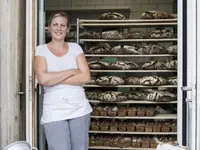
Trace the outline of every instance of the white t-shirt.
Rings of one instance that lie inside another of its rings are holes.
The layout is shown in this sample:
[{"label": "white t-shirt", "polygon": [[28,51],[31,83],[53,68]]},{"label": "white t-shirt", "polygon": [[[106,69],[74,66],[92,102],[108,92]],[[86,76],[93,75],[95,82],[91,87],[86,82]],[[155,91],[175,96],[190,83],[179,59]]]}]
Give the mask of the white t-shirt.
[{"label": "white t-shirt", "polygon": [[[41,120],[41,124],[47,123],[49,122],[63,120],[70,119],[86,115],[87,114],[91,113],[92,109],[85,94],[84,90],[82,86],[69,85],[63,84],[57,84],[59,85],[51,86],[44,86],[44,90],[45,94],[44,93],[43,108],[43,114]],[[53,54],[48,48],[46,44],[40,45],[36,48],[35,55],[36,56],[41,56],[45,58],[47,65],[47,71],[49,72],[53,72],[66,70],[71,69],[78,69],[76,58],[79,54],[83,53],[83,51],[81,47],[77,44],[68,42],[69,49],[67,53],[63,56],[59,57]]]}]

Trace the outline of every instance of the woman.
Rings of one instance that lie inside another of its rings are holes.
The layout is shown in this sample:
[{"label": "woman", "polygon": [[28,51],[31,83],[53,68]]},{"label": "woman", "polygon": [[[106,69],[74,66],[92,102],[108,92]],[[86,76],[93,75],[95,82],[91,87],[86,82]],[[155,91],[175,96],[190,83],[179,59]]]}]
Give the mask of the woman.
[{"label": "woman", "polygon": [[43,85],[45,93],[43,103],[43,114],[41,119],[41,123],[43,124],[49,150],[88,150],[88,133],[90,118],[90,114],[92,109],[85,95],[84,89],[81,85],[85,84],[90,81],[90,73],[85,56],[84,56],[82,48],[78,44],[64,41],[69,31],[69,20],[67,14],[61,12],[53,14],[49,19],[48,26],[52,39],[49,43],[40,45],[36,48],[35,55],[35,70],[36,74],[39,84]]}]

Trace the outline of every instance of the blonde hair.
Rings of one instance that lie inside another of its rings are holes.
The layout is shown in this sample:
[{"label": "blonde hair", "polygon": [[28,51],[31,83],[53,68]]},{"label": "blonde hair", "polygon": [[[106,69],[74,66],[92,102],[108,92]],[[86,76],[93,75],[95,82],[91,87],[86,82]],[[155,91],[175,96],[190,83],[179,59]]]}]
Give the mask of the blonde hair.
[{"label": "blonde hair", "polygon": [[67,13],[63,12],[58,12],[54,13],[49,17],[48,22],[48,26],[50,26],[53,19],[60,16],[65,18],[67,21],[67,27],[70,27],[69,16],[68,17]]}]

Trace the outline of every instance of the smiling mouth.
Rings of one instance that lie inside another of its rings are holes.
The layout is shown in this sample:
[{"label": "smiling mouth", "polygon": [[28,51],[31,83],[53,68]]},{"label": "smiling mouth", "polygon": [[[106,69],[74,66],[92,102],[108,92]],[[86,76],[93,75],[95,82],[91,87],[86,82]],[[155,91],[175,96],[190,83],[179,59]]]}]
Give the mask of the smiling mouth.
[{"label": "smiling mouth", "polygon": [[62,35],[64,33],[56,32],[54,33],[57,35]]}]

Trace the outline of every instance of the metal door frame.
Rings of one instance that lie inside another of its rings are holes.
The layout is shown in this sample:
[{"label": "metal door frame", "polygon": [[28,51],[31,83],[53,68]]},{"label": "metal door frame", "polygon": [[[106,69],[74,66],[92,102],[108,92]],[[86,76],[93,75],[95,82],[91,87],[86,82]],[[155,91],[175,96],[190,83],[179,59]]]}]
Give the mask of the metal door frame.
[{"label": "metal door frame", "polygon": [[187,0],[187,10],[183,10],[183,11],[187,11],[187,57],[187,65],[181,67],[186,67],[187,69],[187,82],[186,86],[182,88],[185,92],[187,96],[185,100],[187,104],[187,123],[186,142],[187,146],[189,146],[190,150],[197,150],[197,101],[197,91],[196,87],[197,81],[197,16],[196,12],[197,8],[197,1],[199,0]]}]

